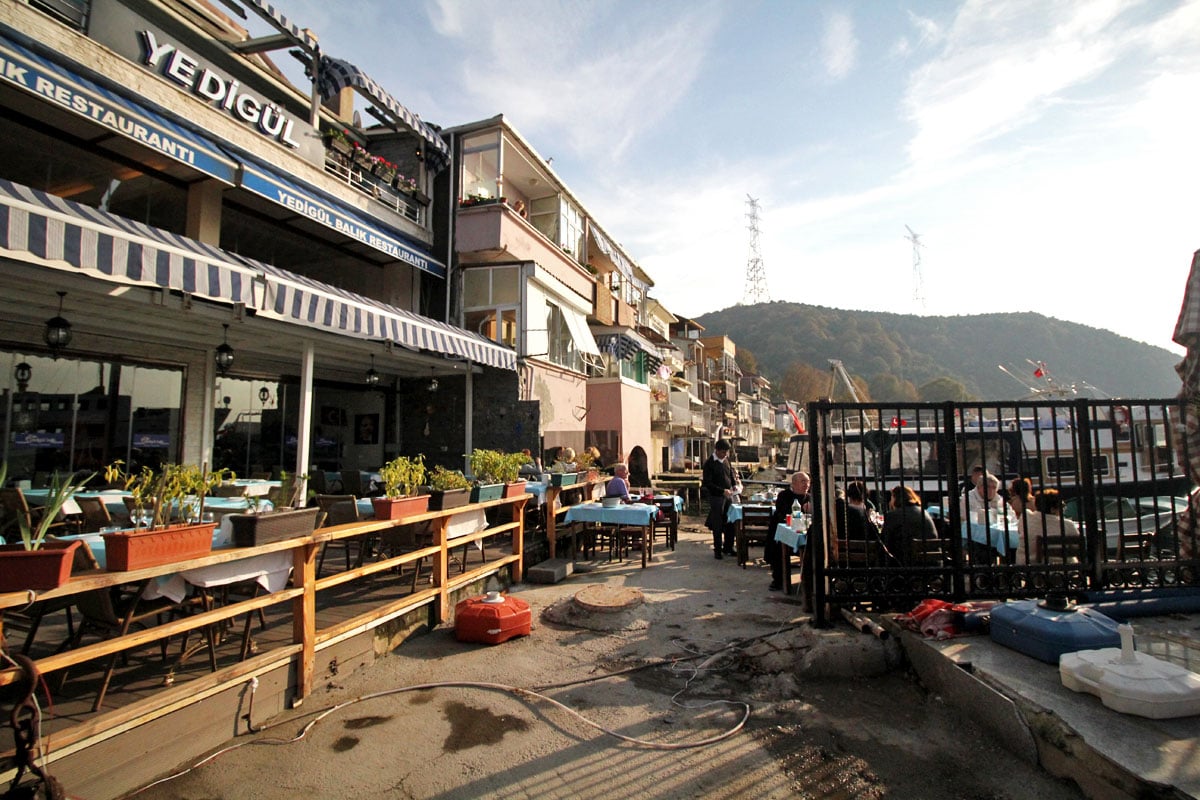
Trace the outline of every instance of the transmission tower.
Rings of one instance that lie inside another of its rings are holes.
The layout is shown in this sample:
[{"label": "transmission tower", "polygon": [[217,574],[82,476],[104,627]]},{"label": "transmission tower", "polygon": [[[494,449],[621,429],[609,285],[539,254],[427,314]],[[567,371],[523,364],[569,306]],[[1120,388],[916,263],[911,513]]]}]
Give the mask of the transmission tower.
[{"label": "transmission tower", "polygon": [[746,276],[744,293],[742,304],[752,304],[771,301],[766,283],[766,276],[759,246],[759,208],[757,199],[747,195],[747,203],[750,209],[747,215],[749,220],[748,229],[750,233],[749,253],[746,270]]},{"label": "transmission tower", "polygon": [[921,248],[925,246],[920,242],[920,234],[915,233],[909,226],[904,225],[909,234],[905,238],[912,243],[913,296],[913,301],[924,307],[925,303],[923,280],[921,266]]}]

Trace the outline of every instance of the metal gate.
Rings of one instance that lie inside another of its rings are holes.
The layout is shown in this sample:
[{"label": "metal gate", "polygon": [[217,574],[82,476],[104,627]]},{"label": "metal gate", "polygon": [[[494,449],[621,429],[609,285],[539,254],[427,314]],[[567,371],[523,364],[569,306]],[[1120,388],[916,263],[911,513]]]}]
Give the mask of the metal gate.
[{"label": "metal gate", "polygon": [[[808,435],[793,437],[792,462],[805,464],[813,477],[814,506],[809,548],[815,576],[810,589],[820,622],[831,606],[908,609],[927,596],[955,601],[1040,596],[1053,591],[1079,594],[1104,589],[1147,589],[1199,585],[1196,535],[1177,532],[1192,484],[1184,467],[1188,454],[1172,430],[1182,411],[1179,399],[1163,400],[1120,400],[1022,401],[1003,403],[817,403],[808,408]],[[898,485],[915,491],[934,523],[936,539],[898,535],[897,517],[887,520],[889,496]],[[888,533],[848,539],[844,490],[858,480]],[[1014,478],[1023,478],[1047,501],[1056,492],[1065,505],[1062,514],[1014,513],[1007,497]],[[1002,505],[977,511],[969,500],[972,469],[980,467],[1000,481]]]}]

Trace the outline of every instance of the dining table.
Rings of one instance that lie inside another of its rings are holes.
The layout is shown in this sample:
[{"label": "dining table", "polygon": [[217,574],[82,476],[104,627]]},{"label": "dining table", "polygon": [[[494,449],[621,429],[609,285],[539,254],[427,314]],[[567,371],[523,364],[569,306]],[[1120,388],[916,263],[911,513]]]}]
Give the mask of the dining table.
[{"label": "dining table", "polygon": [[785,592],[789,594],[793,594],[793,584],[791,580],[791,561],[793,554],[801,553],[807,545],[808,532],[800,532],[785,523],[777,523],[773,532],[774,540],[780,543],[783,549],[781,553],[783,569],[783,584]]},{"label": "dining table", "polygon": [[[983,521],[974,515],[962,521],[960,533],[963,543],[978,549],[993,551],[1003,562],[1012,563],[1020,544],[1021,539],[1019,524],[1015,515],[1011,514],[1006,515],[989,513]],[[937,517],[942,514],[941,506],[931,505],[926,509],[931,516]]]},{"label": "dining table", "polygon": [[568,508],[565,520],[567,524],[590,522],[619,527],[635,527],[641,530],[641,565],[643,569],[652,561],[653,531],[658,511],[658,506],[644,503],[623,504],[614,506],[605,506],[597,501],[573,505]]},{"label": "dining table", "polygon": [[[62,505],[62,513],[68,517],[81,515],[82,511],[73,498],[78,497],[101,499],[115,523],[126,523],[130,521],[129,511],[124,498],[132,497],[132,493],[124,490],[111,489],[91,492],[83,491],[77,492]],[[205,511],[213,513],[215,520],[231,513],[245,513],[253,509],[259,511],[268,511],[274,508],[273,503],[260,495],[229,497],[206,496],[204,500]],[[31,507],[45,505],[50,489],[30,489],[23,492]],[[196,498],[185,499],[185,504],[194,503]]]}]

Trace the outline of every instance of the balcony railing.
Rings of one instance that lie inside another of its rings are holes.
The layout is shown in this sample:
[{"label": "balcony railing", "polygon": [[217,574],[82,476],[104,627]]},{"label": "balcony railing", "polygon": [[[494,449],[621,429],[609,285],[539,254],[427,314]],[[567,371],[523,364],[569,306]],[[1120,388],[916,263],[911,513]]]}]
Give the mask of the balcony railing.
[{"label": "balcony railing", "polygon": [[412,196],[398,191],[388,183],[357,165],[348,165],[335,153],[327,152],[325,163],[325,171],[354,190],[373,198],[392,209],[402,216],[420,225],[425,225],[426,208]]}]

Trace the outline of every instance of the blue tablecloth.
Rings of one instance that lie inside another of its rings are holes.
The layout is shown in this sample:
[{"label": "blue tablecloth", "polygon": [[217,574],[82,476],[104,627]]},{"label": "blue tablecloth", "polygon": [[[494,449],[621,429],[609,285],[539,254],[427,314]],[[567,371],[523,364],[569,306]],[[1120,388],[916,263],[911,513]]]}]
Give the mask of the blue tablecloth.
[{"label": "blue tablecloth", "polygon": [[737,522],[743,520],[743,508],[760,509],[764,509],[768,511],[773,511],[773,506],[763,504],[748,503],[744,504],[731,504],[728,508],[726,518],[726,522]]},{"label": "blue tablecloth", "polygon": [[525,493],[534,494],[538,505],[543,505],[546,501],[546,493],[549,483],[527,481],[525,485]]},{"label": "blue tablecloth", "polygon": [[664,500],[673,499],[674,508],[677,513],[681,513],[684,508],[684,501],[682,497],[678,495],[655,495],[653,499],[657,502],[666,501]]},{"label": "blue tablecloth", "polygon": [[[989,524],[985,525],[976,521],[966,521],[962,523],[961,536],[964,542],[971,542],[992,547],[1002,556],[1006,556],[1010,553],[1015,553],[1020,546],[1020,530],[1016,517],[1008,517],[989,515]],[[931,516],[938,517],[942,514],[941,506],[931,505],[926,509]]]},{"label": "blue tablecloth", "polygon": [[656,516],[658,510],[656,506],[638,503],[605,508],[599,503],[584,503],[569,507],[565,518],[566,523],[581,522],[596,522],[611,525],[623,525],[646,526],[652,523]]},{"label": "blue tablecloth", "polygon": [[787,545],[795,552],[807,545],[807,533],[798,533],[790,527],[782,523],[776,525],[774,533],[775,540]]}]

